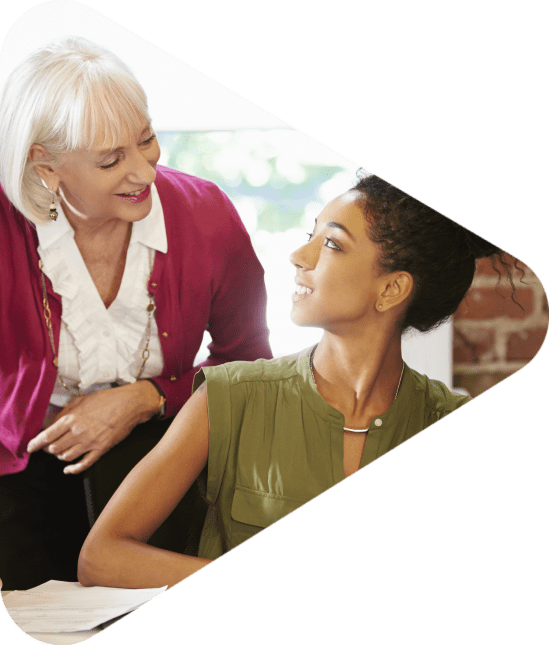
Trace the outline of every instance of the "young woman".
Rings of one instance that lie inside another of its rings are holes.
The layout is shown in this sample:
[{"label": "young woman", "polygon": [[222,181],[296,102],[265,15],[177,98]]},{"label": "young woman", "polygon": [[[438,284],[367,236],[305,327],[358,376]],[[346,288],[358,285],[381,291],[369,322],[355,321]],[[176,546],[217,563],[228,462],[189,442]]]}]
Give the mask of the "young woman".
[{"label": "young woman", "polygon": [[[498,249],[372,174],[362,178],[354,188],[329,203],[320,214],[307,243],[290,257],[297,270],[291,317],[296,324],[320,327],[325,331],[318,345],[294,355],[270,361],[238,362],[201,370],[195,379],[195,391],[157,447],[136,466],[113,497],[86,540],[79,559],[79,579],[82,584],[127,587],[154,587],[174,584],[467,402],[468,397],[452,393],[447,387],[415,372],[402,362],[401,334],[410,327],[426,332],[454,313],[472,282],[476,257],[503,256]],[[207,463],[207,515],[197,558],[159,550],[145,543],[157,526],[163,522]]]}]

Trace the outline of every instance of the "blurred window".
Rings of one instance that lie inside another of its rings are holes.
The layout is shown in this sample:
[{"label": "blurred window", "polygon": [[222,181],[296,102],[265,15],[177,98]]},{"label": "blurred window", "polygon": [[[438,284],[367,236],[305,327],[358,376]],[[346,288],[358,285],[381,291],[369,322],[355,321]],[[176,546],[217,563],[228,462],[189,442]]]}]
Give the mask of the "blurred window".
[{"label": "blurred window", "polygon": [[[265,270],[265,279],[268,297],[267,318],[273,355],[278,356],[293,353],[317,342],[322,334],[320,329],[299,328],[290,321],[291,297],[295,287],[294,279],[295,271],[289,260],[290,253],[306,242],[306,232],[312,231],[315,219],[327,202],[350,188],[355,182],[356,166],[302,134],[290,129],[271,129],[210,132],[157,132],[162,154],[160,163],[193,175],[213,181],[231,198],[250,235],[255,250]],[[210,336],[206,334],[196,362],[206,359]]]}]

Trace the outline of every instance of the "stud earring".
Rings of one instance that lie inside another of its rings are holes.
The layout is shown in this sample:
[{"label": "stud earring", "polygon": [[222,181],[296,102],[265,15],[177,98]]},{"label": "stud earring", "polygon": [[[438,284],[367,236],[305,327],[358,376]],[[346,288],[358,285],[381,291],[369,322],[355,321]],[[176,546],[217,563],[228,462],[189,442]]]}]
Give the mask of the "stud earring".
[{"label": "stud earring", "polygon": [[55,193],[51,190],[52,196],[52,202],[49,208],[49,217],[51,220],[56,221],[58,217],[58,212],[56,208],[55,199]]},{"label": "stud earring", "polygon": [[376,305],[379,307],[377,308],[381,310],[383,307],[383,305],[381,304]]}]

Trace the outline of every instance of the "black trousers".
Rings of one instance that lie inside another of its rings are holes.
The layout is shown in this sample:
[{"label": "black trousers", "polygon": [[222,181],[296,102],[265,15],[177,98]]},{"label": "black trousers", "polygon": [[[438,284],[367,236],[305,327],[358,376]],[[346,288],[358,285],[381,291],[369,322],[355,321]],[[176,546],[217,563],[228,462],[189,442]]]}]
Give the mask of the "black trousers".
[{"label": "black trousers", "polygon": [[[173,419],[160,421],[154,420],[137,426],[125,440],[113,448],[81,475],[65,475],[62,471],[67,464],[42,451],[32,454],[26,469],[19,473],[0,476],[0,576],[5,590],[29,589],[51,579],[77,581],[77,563],[80,550],[89,530],[110,498],[127,474],[160,439]],[[173,512],[151,537],[148,543],[168,550],[197,556],[200,536],[207,508],[204,495],[206,468]]]},{"label": "black trousers", "polygon": [[0,476],[0,576],[5,590],[28,589],[51,579],[75,581],[79,551],[89,530],[82,475],[63,475],[64,464],[52,455],[40,451],[31,455],[27,468],[19,473]]}]

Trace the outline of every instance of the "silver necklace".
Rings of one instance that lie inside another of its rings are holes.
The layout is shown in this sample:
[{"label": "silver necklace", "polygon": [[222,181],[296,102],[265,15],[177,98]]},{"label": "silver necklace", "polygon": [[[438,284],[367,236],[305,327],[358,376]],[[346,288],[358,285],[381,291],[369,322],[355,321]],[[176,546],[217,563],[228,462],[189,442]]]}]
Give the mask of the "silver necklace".
[{"label": "silver necklace", "polygon": [[[311,353],[310,358],[309,365],[312,378],[315,388],[318,391],[314,375],[313,364],[313,359],[314,353],[316,349],[316,345]],[[404,371],[404,361],[403,364],[399,380],[394,397],[392,403],[394,403],[397,397],[401,383]],[[344,430],[355,432],[367,432],[369,428],[361,429],[349,428],[344,426]]]}]

